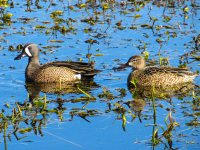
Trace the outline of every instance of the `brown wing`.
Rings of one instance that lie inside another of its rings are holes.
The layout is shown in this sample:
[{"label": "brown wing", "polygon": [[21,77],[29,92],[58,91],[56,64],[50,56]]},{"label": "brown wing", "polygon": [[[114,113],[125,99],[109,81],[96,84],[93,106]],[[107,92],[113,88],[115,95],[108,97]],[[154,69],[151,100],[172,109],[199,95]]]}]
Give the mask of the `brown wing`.
[{"label": "brown wing", "polygon": [[93,76],[100,72],[100,70],[98,70],[94,69],[94,63],[90,63],[78,62],[62,61],[59,61],[55,62],[51,62],[43,65],[41,69],[42,69],[46,68],[50,66],[59,67],[64,67],[72,69],[74,72],[82,74],[84,76]]},{"label": "brown wing", "polygon": [[180,68],[164,67],[149,67],[145,68],[145,69],[143,73],[147,75],[161,74],[165,73],[163,74],[171,74],[179,76],[186,76],[184,75],[190,76],[194,76],[198,74],[192,72],[185,68]]}]

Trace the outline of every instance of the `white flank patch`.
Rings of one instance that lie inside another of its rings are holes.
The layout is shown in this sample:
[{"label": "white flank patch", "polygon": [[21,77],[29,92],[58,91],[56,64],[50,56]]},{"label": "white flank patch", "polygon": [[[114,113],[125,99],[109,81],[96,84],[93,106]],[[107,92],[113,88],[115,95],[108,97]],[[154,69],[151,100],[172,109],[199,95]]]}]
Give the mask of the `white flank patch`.
[{"label": "white flank patch", "polygon": [[25,50],[26,54],[30,57],[32,57],[32,55],[29,50],[28,48],[30,45],[26,47]]},{"label": "white flank patch", "polygon": [[78,74],[74,76],[75,79],[79,79],[80,81],[81,77],[81,74]]}]

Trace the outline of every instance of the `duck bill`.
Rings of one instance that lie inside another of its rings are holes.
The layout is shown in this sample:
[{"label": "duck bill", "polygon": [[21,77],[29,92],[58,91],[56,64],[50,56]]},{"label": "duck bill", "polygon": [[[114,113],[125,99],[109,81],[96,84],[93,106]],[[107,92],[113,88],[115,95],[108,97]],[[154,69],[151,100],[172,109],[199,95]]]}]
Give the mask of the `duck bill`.
[{"label": "duck bill", "polygon": [[118,67],[114,69],[117,70],[119,70],[117,71],[123,70],[127,67],[128,67],[130,66],[126,63],[124,64],[122,64]]},{"label": "duck bill", "polygon": [[22,51],[22,53],[18,55],[18,56],[14,58],[14,60],[18,60],[26,56],[26,53],[25,55]]}]

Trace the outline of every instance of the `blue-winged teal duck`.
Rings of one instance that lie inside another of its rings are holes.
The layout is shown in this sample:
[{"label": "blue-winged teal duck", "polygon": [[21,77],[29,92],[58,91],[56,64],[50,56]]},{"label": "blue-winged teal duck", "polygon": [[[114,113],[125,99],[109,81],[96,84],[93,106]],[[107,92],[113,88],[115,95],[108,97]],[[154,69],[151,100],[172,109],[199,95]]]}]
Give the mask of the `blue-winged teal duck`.
[{"label": "blue-winged teal duck", "polygon": [[81,80],[88,77],[90,78],[97,74],[100,71],[94,69],[94,63],[73,62],[63,61],[52,62],[42,65],[39,62],[39,50],[36,44],[26,44],[23,48],[22,53],[15,58],[15,60],[18,60],[25,56],[29,56],[29,60],[25,73],[26,81],[31,82],[43,83],[62,82],[70,82],[74,81]]},{"label": "blue-winged teal duck", "polygon": [[135,83],[140,86],[170,86],[183,83],[192,82],[193,80],[198,74],[187,70],[188,69],[182,68],[175,68],[167,66],[163,66],[159,67],[155,66],[146,67],[146,63],[144,58],[140,56],[132,56],[128,61],[128,62],[120,66],[119,69],[121,68],[121,69],[128,66],[132,67],[134,70],[130,73],[128,78],[128,82],[131,82]]}]

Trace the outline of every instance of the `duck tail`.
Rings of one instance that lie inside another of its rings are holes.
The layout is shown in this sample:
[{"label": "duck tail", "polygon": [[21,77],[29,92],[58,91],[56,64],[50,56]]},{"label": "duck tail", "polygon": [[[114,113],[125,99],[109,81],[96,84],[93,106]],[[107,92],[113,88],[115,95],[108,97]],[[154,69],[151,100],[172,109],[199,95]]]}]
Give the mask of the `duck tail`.
[{"label": "duck tail", "polygon": [[93,69],[95,70],[90,70],[87,72],[82,74],[83,77],[88,78],[92,78],[97,74],[102,71],[100,70],[99,70]]}]

